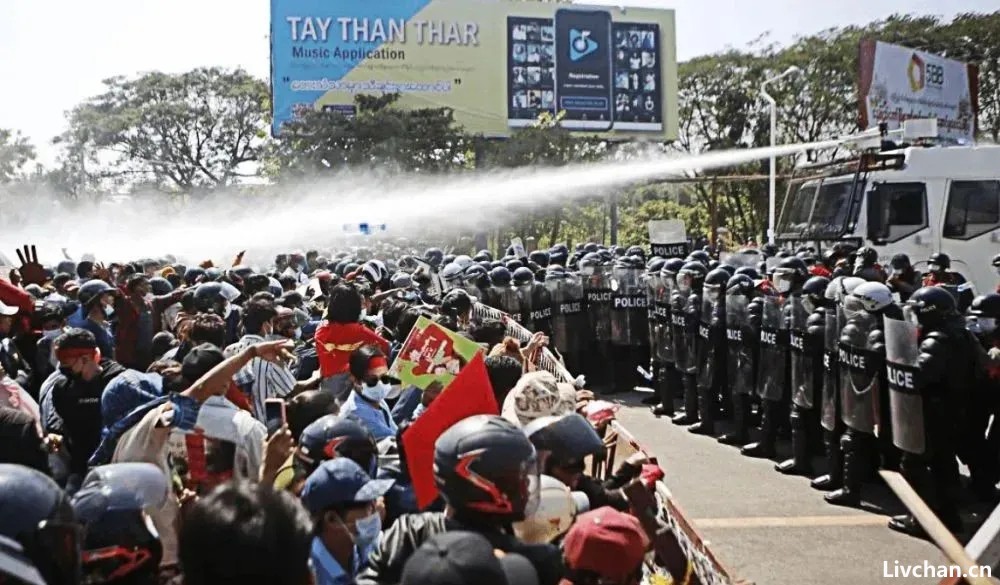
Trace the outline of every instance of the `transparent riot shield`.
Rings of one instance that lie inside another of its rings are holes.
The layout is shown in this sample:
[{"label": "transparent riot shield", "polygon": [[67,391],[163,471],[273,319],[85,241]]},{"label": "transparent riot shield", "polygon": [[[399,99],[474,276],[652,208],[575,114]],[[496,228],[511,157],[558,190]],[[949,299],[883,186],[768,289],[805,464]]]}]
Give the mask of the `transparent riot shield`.
[{"label": "transparent riot shield", "polygon": [[593,333],[593,339],[599,342],[607,342],[611,340],[611,302],[612,292],[610,286],[610,266],[597,266],[591,274],[585,275],[584,290],[586,297],[586,307],[590,328]]},{"label": "transparent riot shield", "polygon": [[612,274],[611,340],[614,345],[623,346],[645,345],[647,341],[646,322],[646,295],[642,281],[642,270],[628,267],[615,267]]},{"label": "transparent riot shield", "polygon": [[552,306],[552,296],[550,292],[543,283],[535,282],[531,284],[531,296],[530,317],[534,327],[532,331],[541,332],[551,336],[552,332],[551,328],[553,315]]},{"label": "transparent riot shield", "polygon": [[569,301],[568,296],[569,288],[566,283],[567,278],[550,278],[546,279],[545,286],[549,292],[552,306],[552,317],[551,321],[552,343],[562,353],[567,353],[569,349],[569,328],[567,315],[563,312],[563,308]]},{"label": "transparent riot shield", "polygon": [[[912,319],[896,320],[884,316],[883,320],[886,350],[886,369],[888,381],[890,411],[894,446],[908,453],[923,454],[926,446],[924,420],[924,404],[920,386],[918,382],[919,330]],[[904,312],[912,311],[909,307],[905,307]]]},{"label": "transparent riot shield", "polygon": [[688,371],[695,356],[689,355],[687,341],[687,310],[688,296],[676,289],[671,292],[670,301],[670,318],[676,368],[683,373]]},{"label": "transparent riot shield", "polygon": [[654,314],[655,330],[657,339],[655,355],[664,363],[675,363],[673,329],[671,321],[671,314],[670,297],[673,290],[673,282],[671,278],[661,276],[658,281],[658,285],[655,291],[653,308]]},{"label": "transparent riot shield", "polygon": [[651,353],[655,360],[659,361],[661,352],[659,345],[660,340],[659,325],[656,314],[658,289],[662,288],[662,278],[659,272],[647,273],[643,276],[643,281],[646,294],[647,304],[647,323],[649,342]]},{"label": "transparent riot shield", "polygon": [[537,329],[533,320],[532,312],[533,302],[533,287],[532,283],[528,283],[515,287],[518,299],[520,314],[519,322],[525,329],[536,333]]},{"label": "transparent riot shield", "polygon": [[823,359],[823,378],[821,412],[821,424],[824,429],[831,432],[836,429],[839,416],[839,356],[838,349],[840,333],[844,319],[840,306],[826,308],[825,317]]},{"label": "transparent riot shield", "polygon": [[785,367],[787,358],[787,346],[783,342],[782,337],[788,334],[783,312],[784,300],[776,296],[769,296],[764,298],[762,313],[759,352],[758,384],[757,393],[763,400],[778,401],[782,400]]},{"label": "transparent riot shield", "polygon": [[753,332],[750,322],[749,311],[749,299],[743,295],[727,295],[726,302],[727,353],[729,380],[732,393],[748,395],[753,393],[755,387],[754,372],[754,350],[755,344],[752,338]]},{"label": "transparent riot shield", "polygon": [[715,304],[709,296],[703,292],[701,312],[698,328],[698,348],[699,352],[698,365],[698,386],[704,388],[711,388],[714,380],[715,370],[715,358],[716,344],[714,343],[715,337],[712,330]]},{"label": "transparent riot shield", "polygon": [[579,275],[571,273],[562,282],[562,303],[559,310],[560,314],[566,319],[566,331],[567,335],[566,346],[567,353],[575,353],[583,351],[592,335],[589,329],[588,317],[585,304],[583,284]]},{"label": "transparent riot shield", "polygon": [[497,308],[506,313],[513,319],[520,323],[522,319],[522,315],[520,298],[516,289],[511,286],[500,286],[494,285],[492,288],[493,292],[493,296],[499,306]]},{"label": "transparent riot shield", "polygon": [[812,378],[812,364],[806,348],[806,332],[809,313],[802,301],[801,296],[795,295],[788,299],[789,347],[789,352],[792,399],[794,403],[800,408],[808,410],[813,408],[814,402]]},{"label": "transparent riot shield", "polygon": [[867,434],[874,434],[874,427],[878,418],[875,411],[878,392],[879,371],[883,366],[881,358],[873,349],[871,343],[872,334],[876,328],[875,318],[867,312],[857,311],[849,318],[841,331],[838,349],[839,353],[839,363],[840,393],[843,421],[850,429]]},{"label": "transparent riot shield", "polygon": [[688,360],[687,365],[683,372],[689,374],[696,375],[698,372],[699,361],[698,348],[700,339],[699,328],[701,321],[701,296],[697,294],[690,294],[686,303],[683,322],[684,322],[683,342]]}]

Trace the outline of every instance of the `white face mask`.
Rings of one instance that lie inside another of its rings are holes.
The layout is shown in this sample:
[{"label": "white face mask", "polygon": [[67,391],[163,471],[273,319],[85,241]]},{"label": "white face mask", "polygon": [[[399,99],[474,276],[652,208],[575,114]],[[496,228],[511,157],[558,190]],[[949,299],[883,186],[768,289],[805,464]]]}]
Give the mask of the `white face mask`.
[{"label": "white face mask", "polygon": [[302,338],[302,329],[300,328],[296,328],[293,333],[293,339],[297,340]]},{"label": "white face mask", "polygon": [[45,339],[50,339],[48,340],[54,339],[63,333],[65,329],[59,328],[55,329],[42,331],[42,338]]},{"label": "white face mask", "polygon": [[792,283],[788,280],[783,278],[778,278],[775,283],[776,290],[780,293],[786,293],[790,291],[792,287]]},{"label": "white face mask", "polygon": [[936,272],[941,271],[941,266],[936,264],[929,264],[928,267],[929,272]]},{"label": "white face mask", "polygon": [[104,313],[106,318],[109,318],[113,316],[115,311],[113,306],[109,305],[104,305],[103,308]]},{"label": "white face mask", "polygon": [[374,402],[383,402],[392,390],[391,385],[384,383],[380,381],[373,387],[363,383],[361,387],[361,393],[363,397]]}]

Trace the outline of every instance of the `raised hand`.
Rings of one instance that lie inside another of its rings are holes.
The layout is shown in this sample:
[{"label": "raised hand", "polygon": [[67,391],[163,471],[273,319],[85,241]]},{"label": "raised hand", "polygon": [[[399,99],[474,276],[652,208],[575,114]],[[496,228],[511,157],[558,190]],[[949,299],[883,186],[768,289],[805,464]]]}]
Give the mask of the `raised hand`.
[{"label": "raised hand", "polygon": [[35,245],[24,245],[23,250],[17,248],[16,253],[21,265],[19,270],[20,280],[22,284],[34,284],[43,285],[48,279],[43,266],[38,261],[37,249]]}]

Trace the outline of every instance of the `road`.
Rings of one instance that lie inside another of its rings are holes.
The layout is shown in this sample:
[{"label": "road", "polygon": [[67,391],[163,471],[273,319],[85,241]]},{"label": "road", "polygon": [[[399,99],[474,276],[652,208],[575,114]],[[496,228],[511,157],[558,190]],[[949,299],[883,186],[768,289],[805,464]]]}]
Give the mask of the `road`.
[{"label": "road", "polygon": [[[846,508],[826,504],[820,492],[810,488],[808,478],[783,476],[773,469],[774,461],[743,457],[736,448],[720,444],[712,437],[698,436],[672,424],[667,418],[657,419],[638,400],[644,395],[635,392],[602,397],[623,404],[617,418],[657,458],[666,475],[665,481],[688,516],[732,575],[763,585],[819,585],[887,582],[901,585],[937,583],[938,578],[884,577],[886,569],[893,574],[897,561],[901,566],[946,563],[945,557],[933,544],[890,531],[885,525],[890,516],[905,510],[885,485],[866,485],[863,491],[864,509]],[[787,443],[779,446],[779,455],[787,455],[791,449]],[[977,520],[966,516],[969,525]]]}]

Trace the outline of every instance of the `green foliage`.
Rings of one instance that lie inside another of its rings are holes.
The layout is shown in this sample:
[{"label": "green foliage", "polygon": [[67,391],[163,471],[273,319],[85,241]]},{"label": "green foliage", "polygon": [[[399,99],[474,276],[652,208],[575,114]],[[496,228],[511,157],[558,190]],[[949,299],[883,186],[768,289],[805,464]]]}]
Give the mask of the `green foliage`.
[{"label": "green foliage", "polygon": [[17,132],[0,128],[0,183],[5,183],[15,180],[24,176],[25,168],[28,164],[35,159],[35,150],[26,137]]}]

